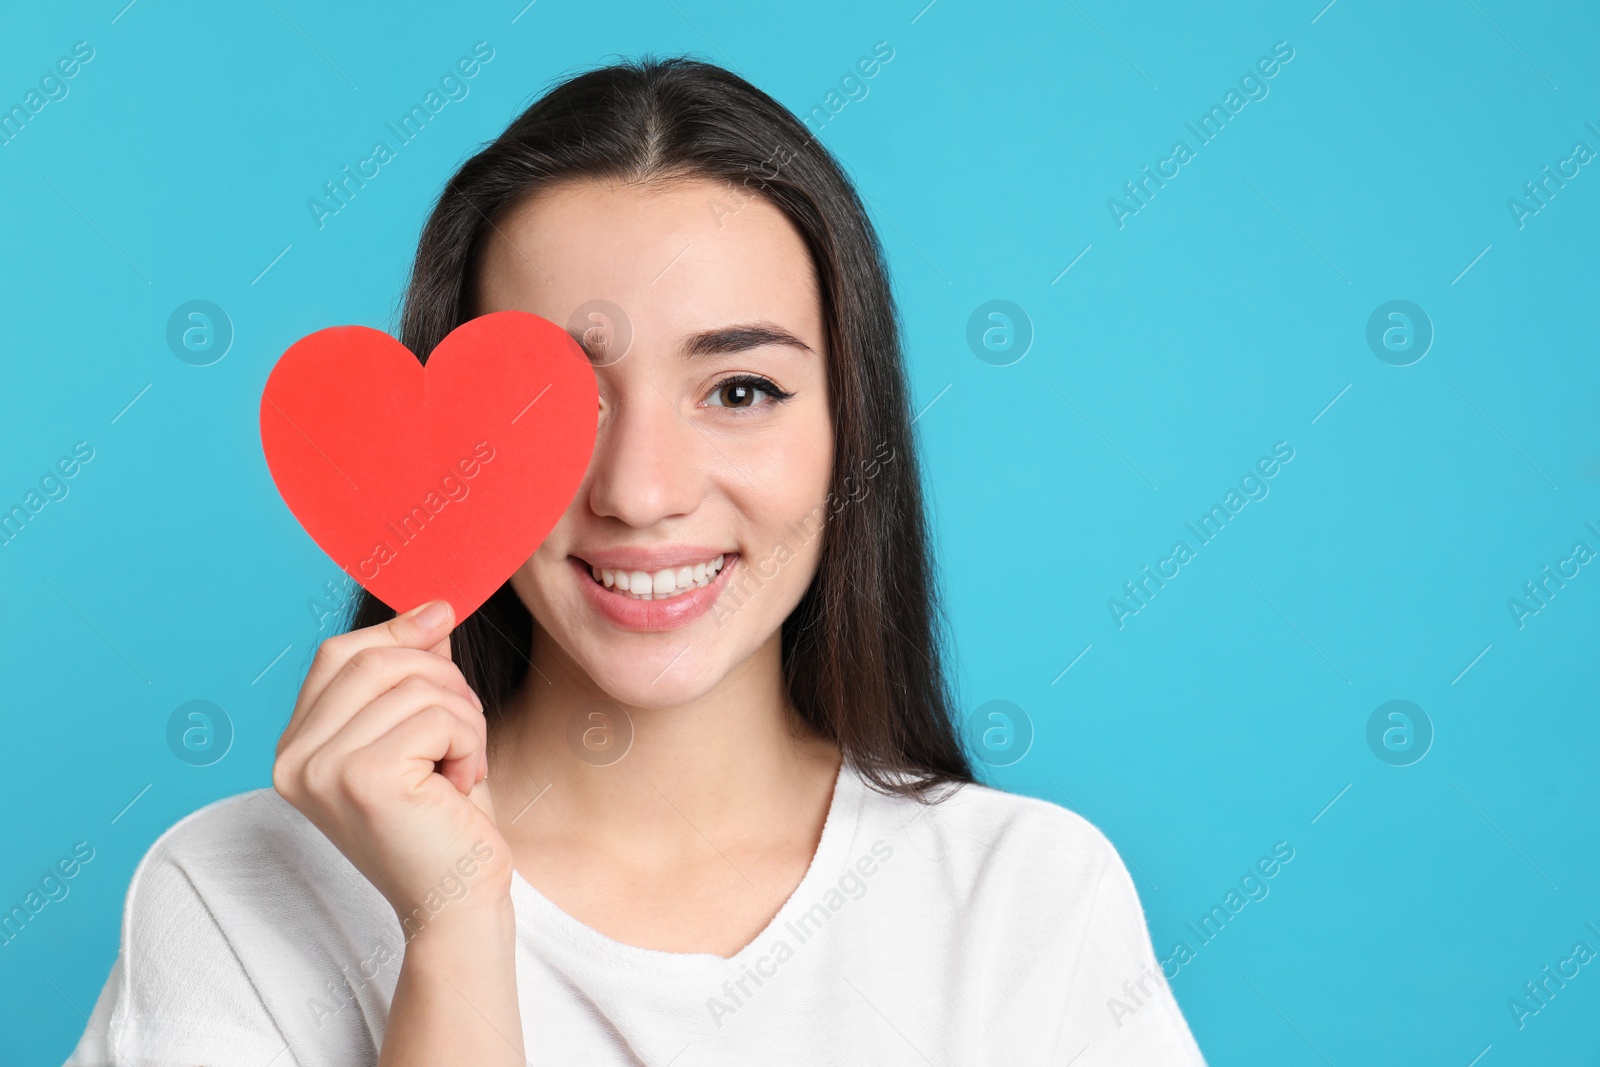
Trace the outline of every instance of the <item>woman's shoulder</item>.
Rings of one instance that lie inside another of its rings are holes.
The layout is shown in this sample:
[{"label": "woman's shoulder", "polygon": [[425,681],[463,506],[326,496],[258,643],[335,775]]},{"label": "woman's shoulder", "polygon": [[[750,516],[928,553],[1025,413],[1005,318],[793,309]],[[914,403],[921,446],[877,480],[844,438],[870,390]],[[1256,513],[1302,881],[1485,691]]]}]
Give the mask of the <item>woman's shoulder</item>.
[{"label": "woman's shoulder", "polygon": [[[341,1012],[356,996],[343,988],[342,947],[398,944],[398,929],[381,896],[310,822],[272,789],[257,789],[219,799],[179,819],[154,840],[136,866],[126,893],[117,957],[70,1064],[110,1063],[113,1048],[142,1062],[212,1062],[246,1055],[263,1062],[281,1052],[287,1036],[312,1027],[327,1041],[344,1040],[350,1049],[362,1049],[364,1012]],[[338,1033],[325,1029],[331,1016]]]},{"label": "woman's shoulder", "polygon": [[306,906],[308,900],[320,901],[329,917],[369,914],[383,905],[381,895],[308,819],[271,788],[259,788],[221,798],[182,817],[156,838],[137,865],[128,889],[125,914],[125,935],[148,925],[155,917],[184,910],[203,910],[211,921],[224,927],[293,918],[301,926],[316,919]]},{"label": "woman's shoulder", "polygon": [[972,831],[995,835],[1021,843],[1051,844],[1068,848],[1072,853],[1086,859],[1103,859],[1116,852],[1109,838],[1098,826],[1076,811],[1047,799],[1006,791],[977,782],[960,784],[943,802],[951,818],[960,820]]},{"label": "woman's shoulder", "polygon": [[921,822],[956,845],[965,841],[964,851],[990,852],[1043,848],[1048,855],[1095,868],[1117,857],[1116,850],[1105,832],[1080,813],[1045,799],[999,789],[974,781],[941,784],[920,797],[886,791],[867,784],[868,806],[878,818],[888,817],[907,827]]},{"label": "woman's shoulder", "polygon": [[186,869],[205,868],[208,874],[224,875],[240,869],[257,878],[269,868],[292,868],[333,848],[330,842],[296,809],[271,788],[257,788],[217,799],[179,818],[151,843],[140,863],[141,868],[170,865]]},{"label": "woman's shoulder", "polygon": [[867,789],[866,816],[892,845],[899,839],[918,863],[926,861],[938,867],[938,875],[964,896],[1032,898],[1039,904],[1090,901],[1108,873],[1126,875],[1125,863],[1107,835],[1085,816],[1048,800],[1004,791],[974,781],[943,786],[924,800]]},{"label": "woman's shoulder", "polygon": [[[294,809],[270,787],[252,789],[216,799],[182,816],[160,833],[147,850],[146,859],[176,857],[206,852],[233,841],[251,847],[273,844],[273,822],[283,822]],[[279,805],[286,810],[274,811]]]}]

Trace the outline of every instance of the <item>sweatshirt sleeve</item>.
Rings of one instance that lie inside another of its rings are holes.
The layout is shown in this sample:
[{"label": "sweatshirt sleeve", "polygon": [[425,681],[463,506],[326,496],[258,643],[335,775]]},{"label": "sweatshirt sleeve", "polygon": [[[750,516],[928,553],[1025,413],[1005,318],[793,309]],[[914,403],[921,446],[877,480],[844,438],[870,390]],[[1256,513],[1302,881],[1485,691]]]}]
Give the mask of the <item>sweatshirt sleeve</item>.
[{"label": "sweatshirt sleeve", "polygon": [[135,870],[126,899],[118,954],[81,1038],[64,1067],[150,1067],[173,1064],[256,1067],[273,1061],[274,1067],[293,1067],[293,1054],[283,1054],[287,1045],[211,910],[229,902],[206,902],[169,851],[171,830],[153,845]]},{"label": "sweatshirt sleeve", "polygon": [[1068,994],[1066,1011],[1053,1062],[1074,1067],[1105,1067],[1130,1064],[1152,1067],[1204,1067],[1204,1060],[1157,961],[1136,888],[1122,859],[1106,841],[1106,859],[1096,886]]}]

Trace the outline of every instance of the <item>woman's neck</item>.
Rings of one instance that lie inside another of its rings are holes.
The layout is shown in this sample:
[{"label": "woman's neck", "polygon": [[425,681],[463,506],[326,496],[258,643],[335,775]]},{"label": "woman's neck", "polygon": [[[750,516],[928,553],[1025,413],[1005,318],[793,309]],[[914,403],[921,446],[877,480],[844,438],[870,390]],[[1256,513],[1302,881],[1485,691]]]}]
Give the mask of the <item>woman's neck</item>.
[{"label": "woman's neck", "polygon": [[706,841],[737,841],[783,833],[787,823],[801,820],[795,832],[811,836],[821,789],[824,811],[841,759],[836,745],[801,728],[783,682],[779,633],[724,677],[715,689],[688,703],[668,708],[623,707],[610,700],[547,636],[535,629],[533,669],[506,708],[507,714],[491,740],[490,780],[493,784],[497,822],[515,849],[519,838],[580,835],[599,847],[667,855],[687,845],[702,850]]}]

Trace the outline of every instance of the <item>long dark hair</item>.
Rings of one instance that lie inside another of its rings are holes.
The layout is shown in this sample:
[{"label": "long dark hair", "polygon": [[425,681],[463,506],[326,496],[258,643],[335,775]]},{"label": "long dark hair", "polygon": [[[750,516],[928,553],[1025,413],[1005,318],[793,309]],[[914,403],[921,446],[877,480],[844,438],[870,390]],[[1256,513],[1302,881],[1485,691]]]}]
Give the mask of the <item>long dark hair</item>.
[{"label": "long dark hair", "polygon": [[[833,740],[876,788],[925,800],[973,777],[953,717],[953,702],[942,663],[942,627],[916,457],[897,315],[879,242],[853,187],[827,149],[785,108],[760,89],[718,66],[685,57],[643,58],[580,73],[549,90],[449,179],[422,232],[401,315],[400,340],[422,360],[453,328],[476,316],[475,273],[484,237],[507,211],[550,183],[572,179],[663,180],[700,177],[735,186],[734,198],[757,194],[781,210],[803,236],[815,264],[824,312],[835,457],[818,573],[782,628],[783,665],[788,693],[805,724]],[[534,620],[508,581],[452,634],[453,658],[483,702],[492,727],[528,671]],[[361,589],[349,627],[368,627],[394,617],[394,610]]]}]

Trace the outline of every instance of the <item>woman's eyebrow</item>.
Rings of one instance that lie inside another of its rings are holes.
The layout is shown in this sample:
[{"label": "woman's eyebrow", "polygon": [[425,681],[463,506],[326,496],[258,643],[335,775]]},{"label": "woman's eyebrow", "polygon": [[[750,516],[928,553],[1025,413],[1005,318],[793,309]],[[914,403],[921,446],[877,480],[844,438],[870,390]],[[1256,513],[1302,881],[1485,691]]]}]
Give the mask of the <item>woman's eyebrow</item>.
[{"label": "woman's eyebrow", "polygon": [[682,356],[687,359],[708,355],[729,354],[770,345],[790,347],[807,352],[813,351],[809,346],[778,324],[767,321],[752,321],[721,327],[692,334],[682,344]]},{"label": "woman's eyebrow", "polygon": [[[701,356],[730,354],[770,345],[784,346],[807,352],[814,352],[811,348],[789,331],[775,323],[763,320],[735,324],[698,332],[686,338],[682,346],[682,355],[686,360]],[[604,355],[593,350],[587,342],[583,331],[569,328],[567,332],[593,362]]]}]

